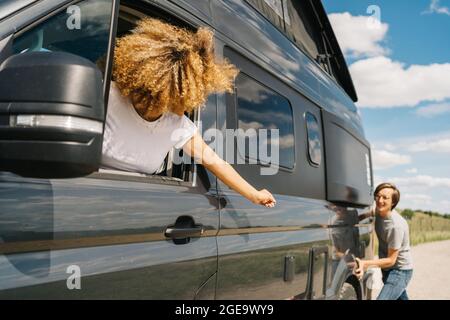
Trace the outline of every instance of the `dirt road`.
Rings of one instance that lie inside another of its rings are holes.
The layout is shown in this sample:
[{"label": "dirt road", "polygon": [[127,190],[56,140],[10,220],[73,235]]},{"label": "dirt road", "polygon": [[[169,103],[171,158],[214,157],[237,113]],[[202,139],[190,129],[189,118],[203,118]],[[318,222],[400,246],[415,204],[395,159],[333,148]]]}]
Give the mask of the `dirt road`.
[{"label": "dirt road", "polygon": [[[407,289],[410,300],[450,300],[450,274],[449,270],[450,262],[450,240],[446,241],[434,242],[419,245],[411,248],[414,269],[412,279]],[[375,300],[382,287],[381,273],[380,269],[371,269],[374,274],[373,281],[370,285],[373,290],[373,294],[372,298]]]},{"label": "dirt road", "polygon": [[410,299],[419,300],[445,300],[450,299],[450,274],[449,270],[450,266],[450,239],[449,241],[433,242],[419,245],[411,248],[414,267],[414,273],[407,290]]}]

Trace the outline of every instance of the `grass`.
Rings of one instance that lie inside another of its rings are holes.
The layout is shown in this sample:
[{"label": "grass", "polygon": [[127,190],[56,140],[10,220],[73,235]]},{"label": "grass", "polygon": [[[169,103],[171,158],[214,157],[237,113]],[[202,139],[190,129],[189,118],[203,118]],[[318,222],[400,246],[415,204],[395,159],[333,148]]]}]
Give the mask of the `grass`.
[{"label": "grass", "polygon": [[412,246],[414,246],[423,243],[436,241],[449,240],[450,238],[450,219],[446,218],[437,214],[430,215],[419,211],[415,211],[414,214],[407,219],[410,231],[410,242]]}]

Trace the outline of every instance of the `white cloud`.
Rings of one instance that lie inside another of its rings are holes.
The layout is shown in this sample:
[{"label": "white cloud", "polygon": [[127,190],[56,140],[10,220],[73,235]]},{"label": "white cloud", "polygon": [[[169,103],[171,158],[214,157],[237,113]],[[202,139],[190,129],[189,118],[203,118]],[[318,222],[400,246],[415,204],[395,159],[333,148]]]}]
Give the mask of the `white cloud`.
[{"label": "white cloud", "polygon": [[450,10],[448,7],[440,6],[440,0],[432,0],[429,7],[427,11],[422,12],[422,14],[433,14],[433,13],[449,15],[450,17]]},{"label": "white cloud", "polygon": [[448,139],[432,140],[428,140],[420,141],[409,146],[408,150],[412,152],[427,152],[446,153],[450,153],[450,138],[446,138]]},{"label": "white cloud", "polygon": [[408,137],[398,138],[391,138],[391,143],[375,142],[372,143],[373,149],[386,150],[392,152],[408,153],[415,152],[425,152],[446,153],[450,152],[449,146],[450,140],[450,131],[442,131],[427,135],[412,135]]},{"label": "white cloud", "polygon": [[439,188],[450,188],[450,178],[446,178],[436,177],[424,175],[418,175],[411,177],[401,177],[391,178],[391,182],[392,181],[400,186],[414,187]]},{"label": "white cloud", "polygon": [[411,193],[403,188],[401,191],[401,195],[400,200],[399,207],[404,209],[409,208],[415,210],[429,210],[441,212],[445,212],[442,207],[435,205],[437,204],[430,195],[423,194]]},{"label": "white cloud", "polygon": [[440,178],[429,176],[421,176],[421,175],[410,177],[401,177],[388,178],[375,175],[374,178],[375,182],[375,186],[383,182],[390,182],[396,184],[401,193],[399,208],[405,209],[406,208],[428,210],[444,213],[450,213],[450,203],[444,195],[440,194],[442,190],[446,190],[446,187],[450,186],[450,178]]},{"label": "white cloud", "polygon": [[407,106],[411,107],[415,106],[424,101],[431,101],[440,102],[450,97],[450,64],[412,65],[408,67],[399,62],[394,61],[387,57],[379,56],[358,61],[352,64],[349,69],[355,84],[359,99],[358,105],[362,107],[403,107]]},{"label": "white cloud", "polygon": [[374,175],[374,187],[375,187],[381,183],[386,182],[384,181],[388,181],[384,179],[386,178],[384,178],[375,174]]},{"label": "white cloud", "polygon": [[433,117],[447,113],[450,113],[450,102],[446,102],[448,103],[434,104],[430,105],[419,108],[416,112],[416,114],[422,117],[432,118]]},{"label": "white cloud", "polygon": [[406,194],[403,192],[401,192],[401,197],[399,205],[399,208],[404,208],[402,209],[409,208],[415,210],[428,210],[436,212],[443,214],[450,214],[450,201],[444,200],[439,200],[432,197],[426,195],[416,194]]},{"label": "white cloud", "polygon": [[389,51],[380,44],[384,39],[389,27],[387,23],[380,23],[374,27],[373,18],[368,16],[353,16],[347,12],[342,13],[335,13],[328,15],[341,48],[344,54],[356,57],[369,56],[374,56],[386,54]]},{"label": "white cloud", "polygon": [[411,157],[406,155],[402,155],[387,151],[383,150],[379,150],[373,149],[372,152],[373,161],[373,165],[375,170],[380,169],[378,170],[386,169],[397,166],[411,163]]},{"label": "white cloud", "polygon": [[[389,50],[384,44],[389,27],[388,23],[379,23],[378,27],[373,26],[373,16],[352,16],[349,12],[329,14],[329,18],[344,54],[363,59],[354,63],[349,67],[359,98],[358,106],[363,107],[381,108],[402,107],[413,107],[422,102],[428,101],[438,103],[450,98],[450,63],[442,64],[418,65],[407,66],[399,61],[395,61],[387,57]],[[420,109],[419,114],[424,116],[442,112],[443,106],[430,105],[431,109]],[[438,6],[439,2],[433,3],[429,7],[436,11],[445,9]]]},{"label": "white cloud", "polygon": [[[431,204],[432,202],[432,197],[428,195],[424,194],[420,194],[404,193],[405,194],[401,194],[402,201],[403,200],[409,200],[409,202],[416,203],[417,205],[424,204]],[[418,207],[416,206],[415,206],[416,208]]]},{"label": "white cloud", "polygon": [[410,168],[412,169],[407,169],[405,172],[408,174],[416,174],[418,173],[418,169],[416,168]]},{"label": "white cloud", "polygon": [[396,146],[395,146],[392,144],[389,143],[384,145],[384,149],[388,151],[395,151],[397,149]]}]

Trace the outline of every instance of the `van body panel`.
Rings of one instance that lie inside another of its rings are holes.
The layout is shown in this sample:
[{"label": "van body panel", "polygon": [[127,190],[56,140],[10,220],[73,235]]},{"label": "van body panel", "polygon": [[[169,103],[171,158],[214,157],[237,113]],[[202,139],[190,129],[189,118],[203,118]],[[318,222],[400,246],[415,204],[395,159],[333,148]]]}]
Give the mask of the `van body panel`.
[{"label": "van body panel", "polygon": [[[202,20],[207,23],[211,23],[210,2],[210,0],[197,0],[193,1],[183,0],[170,0],[170,2],[174,3],[174,4],[183,8],[188,12]],[[158,1],[163,3],[165,2],[163,1]]]},{"label": "van body panel", "polygon": [[353,130],[357,132],[360,137],[366,137],[362,125],[362,120],[353,101],[349,97],[328,75],[318,78],[321,97],[321,105],[324,109],[345,121],[347,126],[351,126]]},{"label": "van body panel", "polygon": [[[218,229],[218,212],[214,195],[209,195],[201,188],[121,180],[88,178],[57,180],[36,179],[32,181],[8,174],[2,174],[0,182],[2,204],[0,214],[2,222],[0,229],[2,259],[0,275],[1,297],[46,298],[144,298],[159,299],[174,298],[193,299],[200,286],[217,270],[217,249],[215,235]],[[189,242],[178,244],[164,236],[165,229],[176,222],[177,218],[183,215],[191,216],[196,223],[204,226],[204,236],[191,238]],[[68,278],[67,267],[77,265],[81,271],[81,283],[85,290],[68,290],[66,284]]]},{"label": "van body panel", "polygon": [[[224,199],[220,212],[221,217],[220,230],[218,235],[219,257],[219,266],[217,294],[217,299],[285,299],[304,294],[307,289],[309,260],[309,252],[312,247],[331,246],[327,228],[331,213],[325,207],[323,201],[302,199],[296,197],[276,195],[277,205],[274,209],[260,208],[254,206],[234,192],[222,191],[220,194]],[[285,257],[293,257],[295,270],[293,278],[288,281],[284,279]],[[317,265],[314,273],[322,275],[321,281],[323,285],[323,271],[324,265]]]},{"label": "van body panel", "polygon": [[359,132],[348,126],[342,119],[327,111],[323,111],[325,145],[327,152],[327,199],[330,201],[352,204],[359,206],[370,206],[373,202],[373,182],[370,145]]}]

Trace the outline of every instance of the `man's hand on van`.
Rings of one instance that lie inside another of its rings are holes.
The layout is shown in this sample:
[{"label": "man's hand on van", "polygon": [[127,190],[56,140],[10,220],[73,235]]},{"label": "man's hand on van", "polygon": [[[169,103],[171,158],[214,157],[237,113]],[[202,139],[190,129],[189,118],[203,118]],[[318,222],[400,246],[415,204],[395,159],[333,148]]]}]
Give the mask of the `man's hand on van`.
[{"label": "man's hand on van", "polygon": [[353,270],[353,274],[360,280],[362,279],[364,274],[364,270],[365,266],[364,265],[364,261],[358,258],[355,258],[355,266]]},{"label": "man's hand on van", "polygon": [[255,194],[254,200],[251,201],[256,204],[260,204],[270,208],[274,207],[276,203],[276,201],[273,196],[268,190],[264,189],[257,191]]}]

